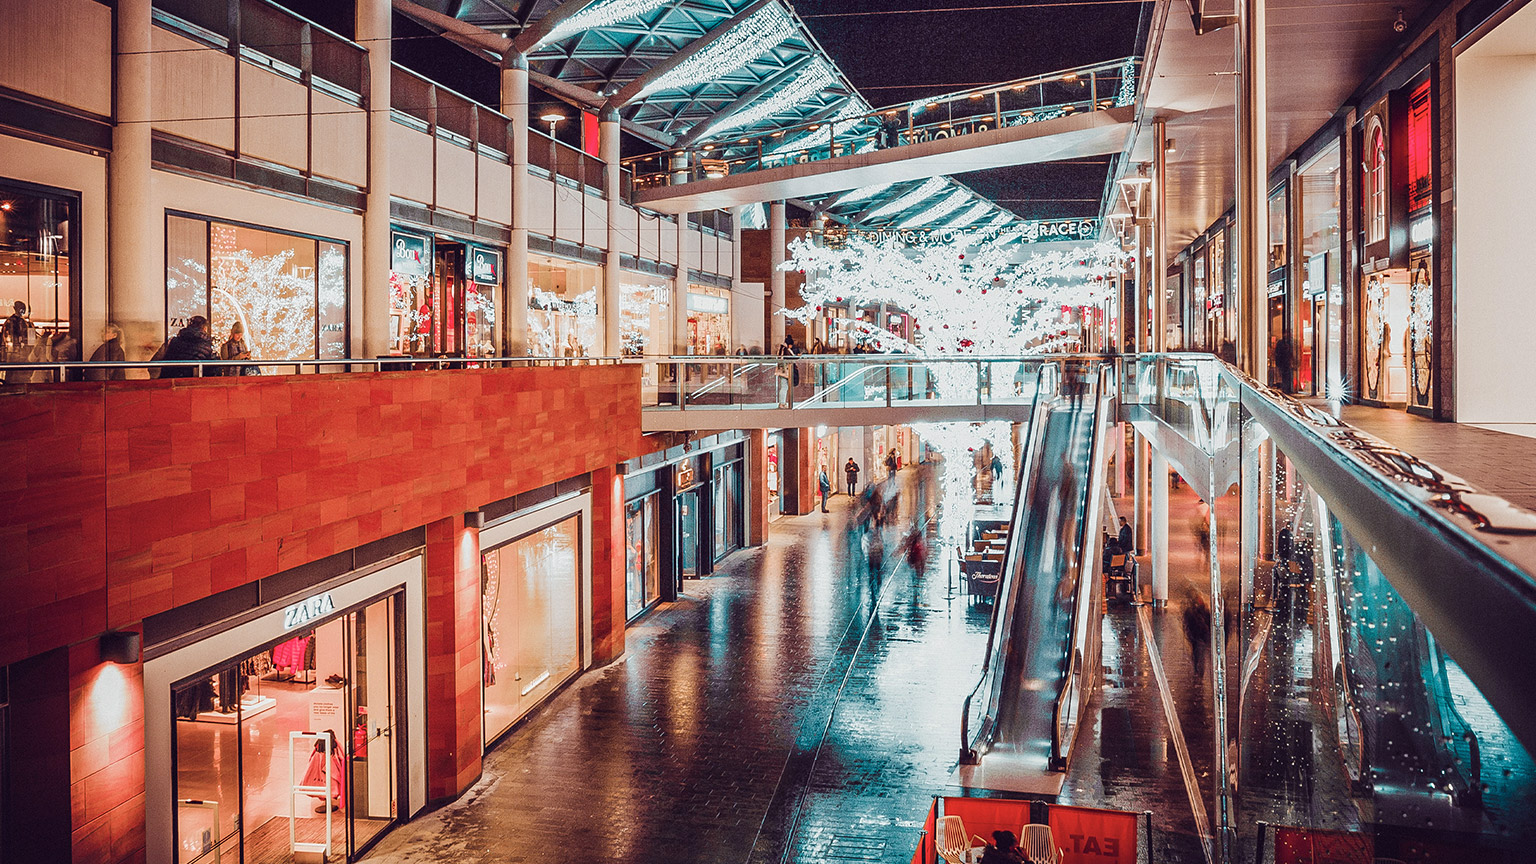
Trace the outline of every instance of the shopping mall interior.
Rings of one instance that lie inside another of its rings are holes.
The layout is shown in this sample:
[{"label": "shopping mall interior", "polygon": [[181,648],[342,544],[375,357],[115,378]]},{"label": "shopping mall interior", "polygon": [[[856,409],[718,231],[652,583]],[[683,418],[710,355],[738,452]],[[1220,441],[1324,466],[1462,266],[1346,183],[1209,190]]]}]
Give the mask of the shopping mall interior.
[{"label": "shopping mall interior", "polygon": [[1536,854],[1536,382],[1524,321],[1536,320],[1518,228],[1536,215],[1536,181],[1517,167],[1534,132],[1520,89],[1536,80],[1536,3],[1489,0],[0,0],[0,624],[0,864],[580,862],[990,864],[1520,864]]}]

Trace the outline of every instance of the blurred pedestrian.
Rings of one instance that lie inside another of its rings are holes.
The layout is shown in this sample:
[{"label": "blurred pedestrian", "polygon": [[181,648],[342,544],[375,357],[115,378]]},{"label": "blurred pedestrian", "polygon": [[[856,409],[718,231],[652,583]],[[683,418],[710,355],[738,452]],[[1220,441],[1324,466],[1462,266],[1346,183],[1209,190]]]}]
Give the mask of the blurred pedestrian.
[{"label": "blurred pedestrian", "polygon": [[892,447],[886,455],[884,461],[888,476],[894,476],[898,469],[899,465],[896,449]]},{"label": "blurred pedestrian", "polygon": [[847,487],[847,494],[851,496],[855,495],[857,490],[857,481],[861,468],[851,456],[845,464],[844,469]]},{"label": "blurred pedestrian", "polygon": [[1205,660],[1210,650],[1212,614],[1209,602],[1206,597],[1193,587],[1187,588],[1182,617],[1183,629],[1190,648],[1195,678],[1203,682],[1205,672]]},{"label": "blurred pedestrian", "polygon": [[[117,325],[109,323],[103,327],[101,335],[102,344],[91,354],[90,363],[121,363],[126,361],[126,354],[121,343],[121,330]],[[85,375],[86,380],[98,381],[111,380],[123,380],[127,377],[124,369],[87,369]]]},{"label": "blurred pedestrian", "polygon": [[925,575],[928,548],[921,528],[917,527],[910,532],[905,540],[903,549],[908,563],[916,577],[920,579]]}]

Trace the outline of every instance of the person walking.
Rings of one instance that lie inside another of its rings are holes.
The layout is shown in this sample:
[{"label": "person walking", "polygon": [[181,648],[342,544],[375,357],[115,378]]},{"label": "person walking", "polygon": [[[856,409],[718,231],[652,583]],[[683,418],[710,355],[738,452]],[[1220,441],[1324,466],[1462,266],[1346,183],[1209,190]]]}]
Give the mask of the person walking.
[{"label": "person walking", "polygon": [[855,495],[857,491],[857,482],[860,471],[860,467],[851,456],[847,461],[844,467],[847,489],[847,494],[851,496]]},{"label": "person walking", "polygon": [[[121,344],[121,330],[117,325],[109,323],[104,326],[101,336],[102,344],[91,354],[90,363],[120,363],[126,361],[126,354]],[[127,377],[124,369],[87,369],[84,377],[89,381],[123,380]]]},{"label": "person walking", "polygon": [[[210,361],[218,359],[209,333],[209,322],[204,316],[193,316],[188,322],[166,345],[164,351],[164,359],[168,361]],[[190,366],[165,367],[160,374],[160,378],[185,378],[195,376],[194,368]]]},{"label": "person walking", "polygon": [[921,528],[914,528],[909,534],[904,544],[904,548],[907,562],[918,579],[922,578],[925,574],[928,548]]},{"label": "person walking", "polygon": [[896,451],[893,447],[885,456],[884,463],[888,477],[892,477],[896,474],[899,464]]},{"label": "person walking", "polygon": [[825,466],[818,467],[818,487],[821,499],[821,513],[828,513],[827,502],[828,497],[831,491],[831,484]]},{"label": "person walking", "polygon": [[1186,599],[1182,613],[1182,622],[1185,635],[1190,647],[1192,663],[1196,679],[1203,682],[1205,671],[1205,661],[1210,649],[1212,613],[1209,602],[1203,594],[1191,587],[1187,589]]}]

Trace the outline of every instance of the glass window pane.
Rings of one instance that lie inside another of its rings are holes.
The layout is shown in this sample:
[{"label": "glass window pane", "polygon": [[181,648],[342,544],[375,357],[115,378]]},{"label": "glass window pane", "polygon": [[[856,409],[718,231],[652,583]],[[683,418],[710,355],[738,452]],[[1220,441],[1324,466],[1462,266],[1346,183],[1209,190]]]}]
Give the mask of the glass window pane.
[{"label": "glass window pane", "polygon": [[528,351],[535,356],[585,356],[601,353],[600,291],[602,272],[599,266],[539,256],[530,256],[529,273]]},{"label": "glass window pane", "polygon": [[347,322],[347,276],[348,250],[347,245],[322,241],[320,245],[318,279],[320,332],[319,337],[319,359],[338,359],[348,357]]},{"label": "glass window pane", "polygon": [[207,221],[172,216],[167,218],[167,323],[165,338],[173,336],[193,315],[208,315],[208,274]]},{"label": "glass window pane", "polygon": [[238,700],[230,701],[227,693],[221,698],[221,686],[228,687],[235,669],[231,668],[187,683],[173,690],[174,738],[177,756],[175,784],[178,854],[180,863],[212,861],[217,854],[229,853],[238,842],[241,798],[240,794]]},{"label": "glass window pane", "polygon": [[210,223],[212,326],[216,344],[224,341],[236,320],[244,324],[246,340],[254,358],[260,359],[315,359],[316,348],[317,309],[316,286],[316,242],[310,239],[240,226]]}]

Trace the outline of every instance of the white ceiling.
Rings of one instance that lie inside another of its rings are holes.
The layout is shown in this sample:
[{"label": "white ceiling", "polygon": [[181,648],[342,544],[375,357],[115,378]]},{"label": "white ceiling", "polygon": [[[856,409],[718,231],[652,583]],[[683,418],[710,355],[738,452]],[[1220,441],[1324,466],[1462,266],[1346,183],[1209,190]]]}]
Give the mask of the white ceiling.
[{"label": "white ceiling", "polygon": [[[1156,117],[1167,118],[1167,135],[1177,143],[1169,157],[1168,214],[1170,256],[1178,253],[1231,206],[1233,196],[1235,125],[1233,108],[1236,82],[1235,27],[1196,36],[1186,0],[1161,0],[1167,8],[1161,33],[1152,33],[1155,57],[1132,161],[1152,160],[1151,121]],[[1400,49],[1401,36],[1391,28],[1400,7],[1411,24],[1428,3],[1418,0],[1266,0],[1269,166],[1276,166],[1325,124],[1389,53]],[[1207,16],[1233,13],[1231,0],[1207,5]]]}]

